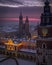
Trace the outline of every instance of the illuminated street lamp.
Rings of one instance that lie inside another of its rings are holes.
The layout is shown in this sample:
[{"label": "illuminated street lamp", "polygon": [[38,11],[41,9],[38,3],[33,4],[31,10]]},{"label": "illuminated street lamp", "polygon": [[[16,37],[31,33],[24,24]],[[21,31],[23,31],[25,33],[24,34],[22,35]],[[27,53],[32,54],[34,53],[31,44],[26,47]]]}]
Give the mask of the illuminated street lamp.
[{"label": "illuminated street lamp", "polygon": [[48,29],[44,28],[42,30],[43,37],[45,37],[47,35],[48,31]]}]

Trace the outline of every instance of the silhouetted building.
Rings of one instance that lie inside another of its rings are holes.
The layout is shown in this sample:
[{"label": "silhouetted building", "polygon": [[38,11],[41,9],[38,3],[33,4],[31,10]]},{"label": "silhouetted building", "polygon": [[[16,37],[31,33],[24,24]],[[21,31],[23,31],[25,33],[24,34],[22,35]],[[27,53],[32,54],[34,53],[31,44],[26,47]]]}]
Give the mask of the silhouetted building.
[{"label": "silhouetted building", "polygon": [[29,30],[29,23],[28,16],[26,16],[26,19],[24,24],[23,19],[22,13],[20,13],[19,20],[19,36],[21,37],[25,37],[23,36],[27,37],[25,36],[31,37]]},{"label": "silhouetted building", "polygon": [[22,13],[20,13],[19,20],[19,37],[22,37],[23,35],[23,18]]},{"label": "silhouetted building", "polygon": [[27,35],[29,32],[29,21],[27,16],[26,15],[25,26],[25,31]]},{"label": "silhouetted building", "polygon": [[29,23],[28,16],[26,16],[25,25],[25,35],[29,37],[27,38],[31,38],[31,35],[29,31]]},{"label": "silhouetted building", "polygon": [[42,26],[43,25],[52,25],[52,14],[50,10],[50,5],[48,0],[46,0],[44,8],[44,11],[41,15],[41,21],[40,25]]},{"label": "silhouetted building", "polygon": [[[44,8],[44,11],[41,15],[41,20],[38,32],[39,36],[42,36],[43,32],[42,34],[43,30],[45,32],[43,33],[47,32],[46,37],[52,37],[52,29],[51,31],[52,27],[52,14],[50,10],[50,5],[48,0],[46,0]],[[44,30],[44,28],[45,28],[45,29]]]},{"label": "silhouetted building", "polygon": [[38,33],[37,46],[37,65],[52,65],[52,14],[50,10],[49,1],[47,0],[45,2],[44,11],[42,15],[41,16],[41,22],[39,27],[38,28]]}]

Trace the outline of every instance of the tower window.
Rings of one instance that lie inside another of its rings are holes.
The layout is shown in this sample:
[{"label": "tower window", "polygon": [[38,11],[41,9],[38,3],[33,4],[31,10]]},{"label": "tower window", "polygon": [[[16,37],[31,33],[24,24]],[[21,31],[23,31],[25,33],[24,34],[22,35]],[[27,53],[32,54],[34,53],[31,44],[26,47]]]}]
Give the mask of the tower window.
[{"label": "tower window", "polygon": [[45,44],[43,44],[43,48],[45,48]]},{"label": "tower window", "polygon": [[46,44],[44,43],[43,42],[42,48],[46,48]]}]

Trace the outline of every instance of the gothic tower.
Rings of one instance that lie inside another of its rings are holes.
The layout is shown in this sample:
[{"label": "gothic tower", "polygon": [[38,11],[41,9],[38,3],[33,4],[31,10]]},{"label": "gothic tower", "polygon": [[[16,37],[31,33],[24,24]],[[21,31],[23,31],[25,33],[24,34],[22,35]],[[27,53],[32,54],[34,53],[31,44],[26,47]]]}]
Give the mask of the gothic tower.
[{"label": "gothic tower", "polygon": [[52,25],[52,14],[50,10],[50,5],[48,0],[45,0],[47,1],[43,4],[45,4],[43,13],[41,15],[41,22],[40,24],[41,26],[44,25],[42,26],[47,25]]},{"label": "gothic tower", "polygon": [[19,21],[19,36],[22,37],[23,35],[23,19],[22,12],[20,12]]},{"label": "gothic tower", "polygon": [[44,4],[45,4],[44,9],[44,11],[41,15],[41,20],[40,24],[38,28],[38,33],[37,46],[37,57],[36,55],[37,59],[37,65],[52,65],[52,14],[50,10],[50,5],[48,0],[46,0]]},{"label": "gothic tower", "polygon": [[[42,36],[43,33],[42,33],[43,29],[45,32],[49,32],[46,34],[46,37],[52,37],[52,30],[51,29],[52,28],[52,14],[50,10],[50,4],[49,1],[47,0],[45,2],[44,4],[46,5],[44,6],[44,12],[41,14],[41,22],[40,22],[40,25],[38,29],[38,34],[39,34],[39,36]],[[46,28],[44,29],[44,28]],[[46,29],[46,30],[45,30]],[[49,31],[48,31],[49,30]]]},{"label": "gothic tower", "polygon": [[25,27],[25,33],[28,34],[29,34],[29,23],[28,16],[26,16]]}]

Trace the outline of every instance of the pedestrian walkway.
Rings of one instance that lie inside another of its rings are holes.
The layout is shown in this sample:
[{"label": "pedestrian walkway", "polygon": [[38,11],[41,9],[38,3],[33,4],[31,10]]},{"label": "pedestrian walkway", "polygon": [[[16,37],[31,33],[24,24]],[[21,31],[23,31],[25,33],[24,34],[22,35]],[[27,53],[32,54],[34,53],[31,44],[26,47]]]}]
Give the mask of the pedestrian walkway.
[{"label": "pedestrian walkway", "polygon": [[[17,65],[16,62],[17,61],[19,65],[36,65],[35,62],[26,60],[15,58],[17,59],[13,58],[14,59],[10,58],[6,60],[5,61],[0,63],[0,65]],[[1,61],[3,59],[1,58],[0,58]],[[2,56],[1,54],[0,57]],[[5,58],[6,58],[6,57],[5,56]]]}]

